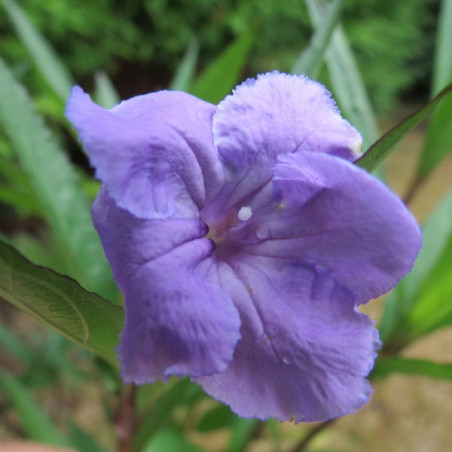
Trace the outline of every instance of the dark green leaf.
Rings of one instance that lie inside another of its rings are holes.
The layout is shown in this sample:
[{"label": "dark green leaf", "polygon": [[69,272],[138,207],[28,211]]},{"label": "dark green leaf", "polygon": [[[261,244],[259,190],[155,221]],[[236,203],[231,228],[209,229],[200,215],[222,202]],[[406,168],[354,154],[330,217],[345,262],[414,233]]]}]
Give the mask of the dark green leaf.
[{"label": "dark green leaf", "polygon": [[4,0],[3,4],[21,40],[27,49],[50,88],[54,90],[64,103],[70,92],[71,88],[74,84],[71,76],[57,55],[42,35],[32,24],[14,0]]},{"label": "dark green leaf", "polygon": [[188,91],[189,88],[192,82],[198,58],[199,48],[199,42],[197,38],[193,38],[188,45],[187,50],[185,54],[183,59],[178,67],[176,72],[170,84],[169,89],[173,90]]},{"label": "dark green leaf", "polygon": [[424,376],[452,381],[452,364],[447,363],[443,364],[417,359],[413,359],[398,357],[390,357],[388,358],[381,358],[376,361],[376,365],[371,374],[371,379],[381,379],[393,374],[398,373]]},{"label": "dark green leaf", "polygon": [[0,384],[4,397],[11,403],[20,419],[23,427],[30,439],[36,441],[54,445],[72,447],[71,443],[53,424],[46,414],[32,398],[22,384],[7,371],[1,369],[0,374]]},{"label": "dark green leaf", "polygon": [[325,51],[329,43],[334,30],[339,21],[341,8],[342,8],[342,0],[333,0],[329,8],[325,19],[320,22],[307,48],[303,51],[292,69],[292,73],[297,74],[304,74],[311,78],[316,78],[318,74]]},{"label": "dark green leaf", "polygon": [[447,87],[420,109],[406,117],[390,130],[386,133],[370,147],[361,158],[356,161],[359,166],[368,170],[371,171],[379,165],[387,156],[391,151],[395,143],[396,143],[411,130],[430,114],[440,101],[444,99],[452,90],[452,84]]},{"label": "dark green leaf", "polygon": [[144,452],[203,452],[200,448],[191,443],[185,438],[181,432],[175,429],[169,429],[157,433],[151,440],[142,450]]},{"label": "dark green leaf", "polygon": [[228,446],[225,452],[240,452],[245,451],[248,443],[260,421],[253,419],[236,418],[236,419],[231,428],[231,438]]},{"label": "dark green leaf", "polygon": [[20,340],[12,332],[0,325],[0,344],[3,350],[15,357],[25,364],[29,364],[33,357],[32,353],[24,343]]},{"label": "dark green leaf", "polygon": [[206,412],[200,420],[196,429],[202,432],[208,432],[210,431],[228,427],[237,419],[237,416],[232,412],[228,406],[224,405],[220,405]]},{"label": "dark green leaf", "polygon": [[123,323],[123,311],[94,294],[86,291],[75,281],[45,268],[36,266],[28,261],[10,246],[0,242],[0,296],[9,302],[47,324],[51,326],[72,341],[97,354],[112,363],[116,363],[114,348]]},{"label": "dark green leaf", "polygon": [[96,440],[94,436],[88,433],[83,429],[73,422],[70,422],[70,427],[69,436],[76,449],[80,451],[87,452],[103,452],[103,449],[98,445]]},{"label": "dark green leaf", "polygon": [[250,31],[238,38],[219,55],[204,71],[190,89],[190,93],[202,99],[215,104],[222,100],[225,96],[231,92],[238,82],[254,41],[254,33]]},{"label": "dark green leaf", "polygon": [[81,190],[74,170],[67,158],[45,125],[41,117],[37,115],[31,102],[25,91],[13,78],[11,73],[0,59],[0,118],[13,144],[21,165],[29,177],[42,206],[46,219],[51,227],[59,250],[66,265],[65,271],[71,276],[76,277],[85,286],[113,300],[117,297],[117,290],[112,279],[111,271],[106,261],[97,235],[91,223],[90,209],[88,203]]}]

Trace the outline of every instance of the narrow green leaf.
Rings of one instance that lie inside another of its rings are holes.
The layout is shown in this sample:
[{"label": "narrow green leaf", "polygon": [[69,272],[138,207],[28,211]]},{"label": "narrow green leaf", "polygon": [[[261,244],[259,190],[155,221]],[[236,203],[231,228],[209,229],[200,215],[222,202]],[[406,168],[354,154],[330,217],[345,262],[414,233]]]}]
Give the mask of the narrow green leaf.
[{"label": "narrow green leaf", "polygon": [[157,433],[142,450],[142,452],[202,452],[202,449],[189,442],[183,435],[182,432],[175,429],[169,429]]},{"label": "narrow green leaf", "polygon": [[72,443],[73,443],[77,450],[85,452],[103,452],[103,450],[98,444],[94,436],[90,434],[83,429],[74,422],[70,421],[69,424],[70,429],[69,434],[70,439]]},{"label": "narrow green leaf", "polygon": [[197,38],[193,38],[190,42],[188,46],[184,56],[168,88],[172,90],[188,91],[193,79],[196,66],[198,58],[199,50],[199,41]]},{"label": "narrow green leaf", "polygon": [[209,102],[216,104],[232,91],[240,79],[241,74],[253,44],[255,35],[250,31],[238,38],[221,53],[203,72],[191,88],[190,92],[194,95]]},{"label": "narrow green leaf", "polygon": [[398,373],[413,375],[417,375],[452,381],[452,364],[448,363],[437,363],[425,360],[404,358],[400,357],[392,357],[388,358],[381,358],[376,361],[376,365],[371,374],[371,379],[381,379],[393,374]]},{"label": "narrow green leaf", "polygon": [[[418,179],[422,180],[426,178],[441,160],[452,151],[452,97],[450,96],[441,102],[431,118],[418,167],[417,174]],[[448,84],[452,83],[452,55],[450,44],[452,41],[452,0],[443,0],[441,4],[435,50],[436,50],[434,63],[432,88],[433,96],[438,93]]]},{"label": "narrow green leaf", "polygon": [[442,0],[440,10],[435,49],[435,55],[433,71],[433,81],[432,86],[434,95],[440,92],[447,84],[451,82],[452,76],[452,54],[450,46],[452,39],[452,0]]},{"label": "narrow green leaf", "polygon": [[54,426],[46,414],[33,399],[22,384],[7,371],[1,369],[0,374],[0,384],[4,397],[11,403],[20,419],[23,427],[30,439],[36,441],[59,446],[71,447],[72,445],[68,439]]},{"label": "narrow green leaf", "polygon": [[450,84],[434,98],[421,108],[408,116],[401,121],[372,145],[369,148],[360,159],[355,162],[361,167],[371,171],[377,167],[387,156],[391,151],[395,143],[396,143],[411,130],[415,127],[433,111],[437,104],[452,92],[452,84]]},{"label": "narrow green leaf", "polygon": [[[328,47],[326,51],[325,56],[335,96],[339,103],[343,113],[352,124],[359,130],[363,137],[363,148],[365,149],[378,138],[379,134],[376,120],[365,88],[347,39],[345,34],[341,26],[337,25],[334,31]],[[326,14],[326,10],[327,2],[320,0],[306,0],[306,2],[311,19],[317,30],[321,25],[322,19]]]},{"label": "narrow green leaf", "polygon": [[219,405],[206,412],[200,420],[197,426],[197,430],[203,432],[209,432],[211,431],[229,427],[238,417],[232,412],[228,406],[224,405]]},{"label": "narrow green leaf", "polygon": [[406,322],[410,312],[419,300],[420,292],[426,294],[438,284],[442,276],[452,269],[452,191],[443,200],[423,225],[423,246],[412,270],[389,295],[385,302],[383,314],[379,328],[382,339],[386,346],[390,347],[397,342],[405,343],[408,339],[407,334]]},{"label": "narrow green leaf", "polygon": [[74,84],[71,76],[53,49],[39,31],[33,25],[14,0],[4,0],[3,5],[18,34],[50,88],[64,101],[67,99],[71,88]]},{"label": "narrow green leaf", "polygon": [[117,290],[112,279],[111,271],[106,261],[97,235],[91,223],[90,209],[78,183],[75,171],[40,117],[36,113],[30,100],[23,88],[15,81],[7,68],[0,59],[0,119],[13,144],[21,165],[29,177],[45,214],[45,218],[51,227],[57,244],[66,265],[66,271],[69,275],[78,278],[84,286],[102,294],[112,300],[116,299]]},{"label": "narrow green leaf", "polygon": [[225,452],[241,452],[245,450],[248,443],[256,427],[260,421],[253,419],[236,418],[235,422],[231,428],[231,438],[228,446]]},{"label": "narrow green leaf", "polygon": [[342,0],[333,0],[324,20],[320,23],[312,37],[311,41],[307,48],[303,51],[292,69],[292,73],[297,74],[304,74],[311,78],[316,78],[318,74],[325,51],[329,43],[334,30],[339,21],[342,4]]},{"label": "narrow green leaf", "polygon": [[139,428],[134,437],[134,445],[133,449],[138,452],[142,450],[150,441],[152,437],[169,424],[169,421],[176,406],[180,405],[190,393],[194,384],[186,378],[177,381],[170,387],[165,390],[162,395],[157,398],[152,406],[146,413],[142,419]]},{"label": "narrow green leaf", "polygon": [[3,349],[16,358],[25,364],[29,364],[33,358],[32,353],[24,343],[20,340],[12,332],[0,325],[0,343]]},{"label": "narrow green leaf", "polygon": [[105,108],[111,108],[119,103],[120,99],[118,94],[112,82],[108,76],[103,72],[97,72],[95,75],[95,91],[94,98],[97,103]]},{"label": "narrow green leaf", "polygon": [[85,291],[76,281],[56,273],[49,269],[33,265],[10,246],[0,242],[0,296],[12,304],[52,327],[72,341],[97,354],[112,363],[116,363],[114,348],[123,323],[123,312],[121,308],[114,306],[93,293]]}]

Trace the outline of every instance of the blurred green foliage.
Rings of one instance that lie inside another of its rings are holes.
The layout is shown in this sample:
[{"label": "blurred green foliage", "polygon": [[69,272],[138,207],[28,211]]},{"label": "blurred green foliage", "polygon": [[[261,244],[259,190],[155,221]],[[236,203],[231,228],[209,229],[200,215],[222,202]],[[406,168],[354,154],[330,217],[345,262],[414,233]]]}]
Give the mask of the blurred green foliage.
[{"label": "blurred green foliage", "polygon": [[[236,37],[245,33],[251,26],[256,27],[259,38],[255,44],[248,68],[249,75],[274,69],[289,70],[303,47],[308,43],[313,29],[304,2],[293,0],[278,2],[271,0],[215,0],[129,0],[121,2],[106,0],[87,2],[80,0],[22,0],[20,4],[32,21],[49,40],[70,71],[78,80],[91,78],[92,73],[100,69],[108,72],[124,97],[143,91],[160,88],[167,85],[192,38],[196,36],[201,44],[200,63],[203,67]],[[373,0],[346,0],[344,4],[343,23],[367,86],[372,95],[372,101],[380,111],[392,107],[397,93],[414,87],[430,74],[434,28],[439,0],[420,0],[384,2]],[[5,15],[0,15],[0,52],[8,63],[14,67],[16,75],[31,86],[34,77],[30,61],[23,46],[18,42]],[[130,77],[130,66],[135,67],[134,76]]]}]

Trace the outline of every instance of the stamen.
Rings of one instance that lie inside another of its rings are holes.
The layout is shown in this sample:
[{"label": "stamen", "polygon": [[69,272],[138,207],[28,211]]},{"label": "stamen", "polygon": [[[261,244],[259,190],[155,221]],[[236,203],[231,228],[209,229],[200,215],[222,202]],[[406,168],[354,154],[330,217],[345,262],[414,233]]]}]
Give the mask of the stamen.
[{"label": "stamen", "polygon": [[237,214],[237,218],[241,221],[246,221],[250,219],[252,215],[252,211],[251,207],[247,206],[242,206],[244,207],[241,207]]}]

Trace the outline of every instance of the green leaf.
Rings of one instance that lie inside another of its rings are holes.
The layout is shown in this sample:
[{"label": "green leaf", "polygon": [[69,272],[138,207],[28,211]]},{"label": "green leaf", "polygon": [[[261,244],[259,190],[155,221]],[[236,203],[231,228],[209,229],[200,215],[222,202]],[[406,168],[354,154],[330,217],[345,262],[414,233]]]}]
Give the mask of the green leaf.
[{"label": "green leaf", "polygon": [[40,117],[36,113],[32,103],[24,90],[13,78],[9,70],[0,59],[0,119],[13,144],[21,165],[28,175],[35,190],[36,195],[44,209],[45,218],[51,227],[59,250],[66,265],[66,273],[80,280],[83,285],[113,300],[117,298],[117,290],[113,282],[111,271],[106,261],[97,235],[91,223],[90,209],[78,183],[75,171]]},{"label": "green leaf", "polygon": [[[450,96],[441,102],[431,118],[427,134],[418,167],[417,174],[417,178],[421,181],[425,179],[442,159],[452,151],[452,97]],[[448,84],[452,83],[452,53],[450,47],[452,40],[452,2],[449,0],[443,0],[440,11],[438,29],[435,48],[436,50],[434,64],[432,89],[433,95],[437,94]]]},{"label": "green leaf", "polygon": [[320,23],[311,39],[310,43],[307,48],[303,51],[292,69],[292,73],[297,74],[304,74],[311,78],[317,78],[325,51],[329,43],[334,30],[339,21],[341,9],[342,9],[342,0],[333,0],[329,8],[325,19]]},{"label": "green leaf", "polygon": [[33,358],[33,355],[26,345],[21,342],[12,332],[0,325],[0,343],[3,349],[13,356],[18,359],[25,364],[29,364]]},{"label": "green leaf", "polygon": [[253,44],[255,36],[253,32],[250,31],[238,38],[221,53],[204,71],[190,89],[190,93],[202,99],[215,104],[222,100],[225,96],[231,92],[238,82]]},{"label": "green leaf", "polygon": [[[441,278],[452,269],[452,191],[443,200],[423,225],[423,246],[412,270],[389,295],[385,302],[383,314],[379,328],[382,340],[387,348],[402,346],[408,341],[408,333],[406,323],[409,315],[415,305],[423,302],[420,298],[420,294],[423,293],[424,302],[429,303],[429,291],[434,289],[436,285],[440,283]],[[424,319],[420,319],[420,323],[424,324]]]},{"label": "green leaf", "polygon": [[72,445],[68,439],[54,426],[46,414],[32,398],[22,384],[7,371],[1,369],[0,374],[0,385],[3,391],[3,396],[10,402],[21,421],[22,425],[28,436],[32,440],[58,446],[64,446],[71,447]]},{"label": "green leaf", "polygon": [[0,242],[0,296],[23,311],[30,313],[34,317],[52,327],[72,341],[97,354],[112,363],[116,363],[114,348],[123,323],[123,312],[121,308],[114,306],[93,293],[85,291],[76,281],[56,273],[49,269],[33,265],[10,246]]},{"label": "green leaf", "polygon": [[228,446],[225,452],[241,452],[246,450],[246,447],[252,435],[260,421],[254,419],[250,419],[236,418],[235,422],[231,428],[231,438]]},{"label": "green leaf", "polygon": [[190,42],[188,46],[185,54],[183,59],[178,67],[176,72],[168,88],[172,90],[188,91],[193,79],[196,66],[198,58],[199,50],[199,41],[197,38],[193,38]]},{"label": "green leaf", "polygon": [[71,88],[74,84],[71,76],[53,49],[39,31],[33,25],[14,0],[4,0],[3,5],[18,34],[50,88],[65,102],[70,92]]},{"label": "green leaf", "polygon": [[69,432],[69,436],[76,449],[80,451],[87,452],[103,452],[103,449],[98,445],[96,440],[94,436],[88,433],[74,422],[69,421],[70,430]]},{"label": "green leaf", "polygon": [[181,432],[175,429],[170,429],[158,432],[142,450],[146,452],[203,452],[200,448],[191,443],[185,438]]},{"label": "green leaf", "polygon": [[[363,137],[363,148],[366,148],[378,138],[379,134],[376,120],[366,91],[346,36],[341,26],[337,25],[334,31],[328,47],[326,51],[325,56],[335,96],[339,103],[344,114],[351,123],[359,130]],[[326,10],[327,2],[320,0],[306,0],[306,2],[311,19],[317,30],[321,25],[322,19],[326,14]]]},{"label": "green leaf", "polygon": [[375,366],[371,374],[371,379],[380,379],[385,378],[390,375],[396,373],[425,376],[445,380],[452,381],[452,364],[446,363],[445,364],[437,363],[425,360],[404,358],[400,357],[391,357],[387,358],[379,358],[376,362]]},{"label": "green leaf", "polygon": [[200,420],[197,426],[197,430],[204,432],[208,432],[219,429],[229,427],[238,417],[232,412],[228,406],[224,405],[220,405],[206,412]]},{"label": "green leaf", "polygon": [[108,76],[103,72],[97,72],[95,75],[95,91],[94,98],[97,103],[105,108],[111,108],[119,103],[120,99],[118,94],[112,82]]},{"label": "green leaf", "polygon": [[434,98],[421,108],[408,116],[401,121],[372,145],[355,163],[359,166],[370,171],[374,169],[386,158],[393,148],[394,144],[396,143],[430,114],[440,101],[442,100],[452,92],[452,84],[450,84]]},{"label": "green leaf", "polygon": [[149,444],[150,439],[160,430],[167,425],[175,407],[183,401],[190,390],[192,385],[188,379],[183,379],[178,381],[165,391],[154,403],[144,416],[141,421],[139,428],[134,437],[134,451],[142,451],[146,444]]}]

